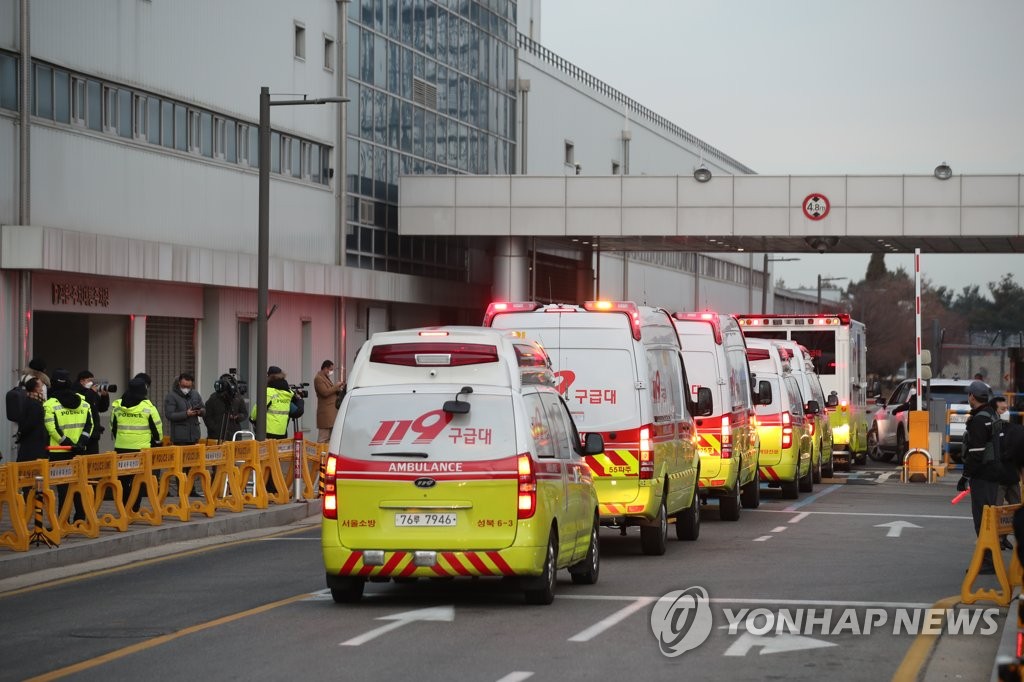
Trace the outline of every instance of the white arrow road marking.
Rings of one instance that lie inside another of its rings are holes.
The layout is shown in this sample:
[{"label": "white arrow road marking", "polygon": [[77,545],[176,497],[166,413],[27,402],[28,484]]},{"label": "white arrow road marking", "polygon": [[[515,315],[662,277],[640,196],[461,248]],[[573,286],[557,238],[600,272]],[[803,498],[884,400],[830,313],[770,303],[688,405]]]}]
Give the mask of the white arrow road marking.
[{"label": "white arrow road marking", "polygon": [[880,527],[889,528],[886,537],[900,537],[904,528],[916,528],[920,529],[921,527],[915,524],[902,520],[898,520],[882,524],[876,524],[875,527]]},{"label": "white arrow road marking", "polygon": [[787,634],[783,633],[772,636],[758,636],[745,632],[725,651],[724,656],[740,657],[745,656],[754,648],[760,648],[760,655],[836,646],[836,644],[800,635]]},{"label": "white arrow road marking", "polygon": [[376,620],[388,620],[392,622],[353,638],[340,643],[341,646],[359,646],[390,631],[410,623],[420,621],[439,621],[450,622],[454,620],[454,608],[450,606],[441,606],[404,612],[381,617]]},{"label": "white arrow road marking", "polygon": [[497,682],[521,682],[533,676],[534,672],[519,671],[515,671],[499,679]]},{"label": "white arrow road marking", "polygon": [[586,629],[569,638],[568,641],[579,642],[585,642],[590,640],[612,627],[637,611],[657,600],[651,597],[640,597],[635,602],[605,618]]}]

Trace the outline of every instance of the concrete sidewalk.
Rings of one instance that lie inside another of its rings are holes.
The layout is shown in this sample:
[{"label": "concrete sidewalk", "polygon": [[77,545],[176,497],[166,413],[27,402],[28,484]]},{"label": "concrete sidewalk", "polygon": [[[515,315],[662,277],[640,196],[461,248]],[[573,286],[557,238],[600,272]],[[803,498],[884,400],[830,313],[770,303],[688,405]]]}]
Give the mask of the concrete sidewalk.
[{"label": "concrete sidewalk", "polygon": [[17,552],[0,547],[0,580],[70,566],[179,542],[281,527],[303,520],[319,517],[321,506],[319,499],[279,505],[271,505],[266,509],[247,508],[240,512],[218,511],[213,518],[200,514],[193,515],[188,522],[165,518],[161,526],[152,526],[142,523],[134,523],[124,532],[104,528],[96,539],[76,536],[65,537],[59,547],[49,549],[44,545],[30,547],[27,552]]}]

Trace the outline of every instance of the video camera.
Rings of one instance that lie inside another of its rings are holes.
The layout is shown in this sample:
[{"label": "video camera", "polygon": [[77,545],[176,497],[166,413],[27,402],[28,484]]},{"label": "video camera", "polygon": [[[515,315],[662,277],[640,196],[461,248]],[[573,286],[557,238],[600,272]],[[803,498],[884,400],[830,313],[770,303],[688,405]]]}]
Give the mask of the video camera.
[{"label": "video camera", "polygon": [[289,385],[289,388],[292,390],[293,394],[301,398],[306,399],[308,398],[308,390],[309,382],[305,382],[295,385]]},{"label": "video camera", "polygon": [[218,393],[224,393],[230,395],[235,395],[246,396],[248,388],[247,382],[239,379],[237,372],[237,368],[229,368],[228,372],[222,375],[219,379],[214,382],[214,391]]},{"label": "video camera", "polygon": [[118,390],[118,384],[111,383],[106,380],[101,380],[103,381],[94,382],[93,386],[93,390],[103,392],[116,393]]}]

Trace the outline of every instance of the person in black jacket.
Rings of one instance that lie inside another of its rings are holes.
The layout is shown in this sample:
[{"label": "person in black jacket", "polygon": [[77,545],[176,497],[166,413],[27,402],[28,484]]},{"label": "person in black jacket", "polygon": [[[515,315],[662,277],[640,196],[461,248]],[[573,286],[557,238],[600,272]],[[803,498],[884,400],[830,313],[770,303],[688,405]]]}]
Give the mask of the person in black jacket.
[{"label": "person in black jacket", "polygon": [[245,401],[242,388],[231,374],[222,374],[214,384],[214,392],[206,401],[203,419],[206,426],[208,438],[221,442],[233,439],[236,432],[243,429],[248,421]]},{"label": "person in black jacket", "polygon": [[[1000,447],[1001,439],[996,436],[1001,432],[1003,423],[997,414],[988,385],[981,381],[974,380],[968,387],[968,402],[972,410],[965,425],[963,457],[964,474],[958,482],[957,489],[961,491],[970,489],[972,513],[976,534],[980,531],[983,510],[986,505],[994,506],[999,504],[1001,486],[1010,483],[1017,472],[1008,470],[1003,464]],[[981,573],[994,573],[992,558],[987,556],[981,567]]]},{"label": "person in black jacket", "polygon": [[18,449],[17,462],[23,462],[49,458],[47,448],[50,438],[44,424],[43,395],[43,383],[35,377],[29,377],[24,384],[29,399],[24,402],[18,424]]},{"label": "person in black jacket", "polygon": [[83,396],[89,404],[92,412],[93,429],[86,454],[98,454],[100,441],[102,434],[105,430],[100,424],[100,414],[107,411],[110,405],[109,391],[103,389],[98,389],[95,385],[93,373],[87,369],[80,372],[77,377],[78,389],[79,394]]}]

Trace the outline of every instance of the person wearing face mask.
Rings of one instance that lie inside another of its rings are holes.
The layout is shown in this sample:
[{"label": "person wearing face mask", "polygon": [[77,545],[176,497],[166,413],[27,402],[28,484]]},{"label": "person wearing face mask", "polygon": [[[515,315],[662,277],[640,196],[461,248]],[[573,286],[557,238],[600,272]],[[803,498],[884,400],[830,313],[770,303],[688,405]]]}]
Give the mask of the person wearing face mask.
[{"label": "person wearing face mask", "polygon": [[[177,378],[172,389],[167,393],[164,403],[164,417],[169,423],[168,434],[172,445],[193,445],[199,442],[201,435],[200,420],[205,414],[204,400],[194,386],[194,377],[188,373],[182,373]],[[177,496],[177,479],[170,479],[168,496]],[[199,494],[193,490],[193,495]]]},{"label": "person wearing face mask", "polygon": [[325,442],[329,441],[344,391],[345,383],[341,380],[335,381],[335,366],[332,360],[325,360],[322,364],[321,369],[314,378],[314,389],[317,396],[317,410],[316,417],[318,432],[317,442]]},{"label": "person wearing face mask", "polygon": [[100,414],[107,411],[110,405],[109,391],[100,389],[95,385],[94,374],[87,369],[80,372],[77,377],[77,382],[80,387],[78,393],[83,396],[90,405],[94,427],[91,435],[86,454],[98,454],[101,436],[105,430],[100,424]]},{"label": "person wearing face mask", "polygon": [[43,391],[44,386],[40,380],[34,377],[29,377],[24,384],[27,395],[30,399],[23,405],[21,417],[18,422],[18,447],[17,462],[24,462],[48,458],[47,446],[50,442],[50,436],[44,424]]}]

